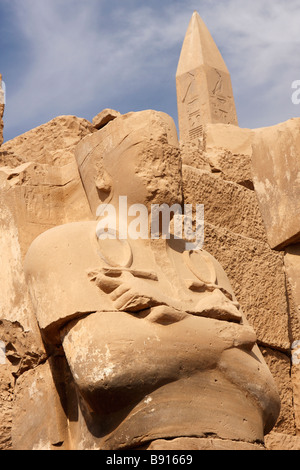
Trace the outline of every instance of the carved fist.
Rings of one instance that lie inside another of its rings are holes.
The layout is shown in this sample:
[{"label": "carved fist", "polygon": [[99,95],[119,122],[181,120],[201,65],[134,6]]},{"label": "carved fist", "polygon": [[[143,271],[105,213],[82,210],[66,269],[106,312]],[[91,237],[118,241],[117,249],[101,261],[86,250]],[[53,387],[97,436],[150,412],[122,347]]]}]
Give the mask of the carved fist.
[{"label": "carved fist", "polygon": [[104,292],[108,294],[113,302],[116,309],[120,311],[138,312],[147,308],[166,304],[163,299],[163,295],[159,293],[158,289],[145,280],[157,281],[157,277],[154,273],[127,269],[111,268],[102,268],[101,270],[89,274],[91,280],[95,282],[98,287]]}]

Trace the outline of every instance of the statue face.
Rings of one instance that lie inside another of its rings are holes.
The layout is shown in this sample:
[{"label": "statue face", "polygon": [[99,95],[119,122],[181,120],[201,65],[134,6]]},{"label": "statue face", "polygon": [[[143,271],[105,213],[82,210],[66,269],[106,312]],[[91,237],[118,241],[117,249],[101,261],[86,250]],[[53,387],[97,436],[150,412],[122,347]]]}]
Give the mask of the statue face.
[{"label": "statue face", "polygon": [[139,113],[118,118],[97,133],[90,136],[79,145],[76,151],[76,156],[84,187],[94,215],[99,205],[108,202],[117,206],[119,196],[127,196],[129,204],[141,203],[148,207],[152,204],[167,204],[182,203],[181,160],[179,152],[176,128],[172,120],[159,112],[159,119],[154,111],[140,113],[144,119],[138,118]]},{"label": "statue face", "polygon": [[84,171],[81,171],[89,200],[93,207],[93,211],[101,204],[108,202],[118,207],[119,196],[127,196],[128,204],[143,204],[150,210],[152,204],[167,204],[171,206],[182,202],[181,167],[181,160],[177,149],[171,146],[163,145],[159,143],[153,144],[149,142],[134,142],[130,141],[120,149],[115,149],[102,157],[100,150],[95,149],[84,164]]}]

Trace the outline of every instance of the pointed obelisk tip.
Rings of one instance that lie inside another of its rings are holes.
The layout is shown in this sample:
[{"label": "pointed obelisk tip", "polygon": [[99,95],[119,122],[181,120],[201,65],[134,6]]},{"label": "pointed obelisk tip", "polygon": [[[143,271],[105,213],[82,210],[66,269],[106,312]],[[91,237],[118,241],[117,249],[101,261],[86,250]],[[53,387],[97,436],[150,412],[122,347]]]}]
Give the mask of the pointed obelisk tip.
[{"label": "pointed obelisk tip", "polygon": [[195,141],[202,137],[204,125],[210,123],[221,123],[238,125],[230,75],[220,52],[207,27],[197,11],[195,10],[190,21],[183,44],[177,69],[176,78],[180,140],[185,141]]}]

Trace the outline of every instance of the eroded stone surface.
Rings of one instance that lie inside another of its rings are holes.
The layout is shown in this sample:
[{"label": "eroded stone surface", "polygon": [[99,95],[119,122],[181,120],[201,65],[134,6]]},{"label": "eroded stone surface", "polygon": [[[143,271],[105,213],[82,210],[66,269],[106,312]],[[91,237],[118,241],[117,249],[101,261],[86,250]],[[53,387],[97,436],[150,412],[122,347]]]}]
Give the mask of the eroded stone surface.
[{"label": "eroded stone surface", "polygon": [[27,132],[7,142],[2,146],[1,151],[11,152],[20,157],[27,162],[32,162],[49,164],[53,166],[62,166],[73,162],[74,154],[74,149],[81,139],[90,133],[94,132],[95,130],[90,122],[84,119],[78,118],[74,116],[59,116],[49,122]]},{"label": "eroded stone surface", "polygon": [[24,257],[32,241],[45,230],[63,223],[81,220],[90,220],[92,216],[86,196],[84,192],[74,155],[75,146],[83,137],[94,131],[92,125],[84,120],[69,116],[63,116],[35,129],[4,144],[0,151],[0,188],[14,216],[18,230],[22,256]]},{"label": "eroded stone surface", "polygon": [[109,123],[111,121],[115,119],[122,114],[120,112],[110,109],[105,109],[98,114],[98,115],[93,118],[92,123],[95,128],[99,130]]},{"label": "eroded stone surface", "polygon": [[255,193],[235,183],[224,181],[217,175],[208,173],[207,171],[196,169],[183,165],[183,187],[185,204],[204,204],[205,208],[205,222],[211,224],[227,229],[237,234],[250,238],[266,242],[266,237],[264,228]]},{"label": "eroded stone surface", "polygon": [[287,284],[287,288],[289,296],[290,304],[290,313],[291,335],[291,343],[294,343],[295,341],[299,341],[300,337],[300,244],[295,244],[297,245],[292,245],[286,248],[284,260],[286,273]]},{"label": "eroded stone surface", "polygon": [[283,254],[272,251],[267,244],[235,234],[225,229],[206,224],[205,229],[205,243],[204,248],[212,254],[221,263],[228,275],[236,296],[242,307],[244,312],[257,334],[259,342],[286,351],[290,351],[290,342],[288,330],[289,315],[286,296]]},{"label": "eroded stone surface", "polygon": [[[183,47],[177,77],[179,120],[182,141],[179,147],[175,125],[169,116],[153,111],[124,115],[107,110],[91,123],[73,116],[62,116],[3,145],[0,150],[0,243],[1,259],[0,282],[0,362],[0,392],[0,449],[102,449],[143,448],[161,450],[249,450],[263,449],[264,434],[271,430],[278,412],[278,398],[274,381],[281,397],[281,411],[275,428],[266,438],[266,449],[299,450],[299,342],[298,247],[294,246],[278,253],[268,246],[279,248],[297,239],[299,119],[270,128],[254,130],[238,128],[229,73],[217,48],[199,16],[194,13]],[[99,244],[95,236],[96,214],[99,203],[116,201],[125,193],[129,202],[158,203],[204,203],[206,207],[205,251],[182,258],[181,245],[122,243]],[[38,237],[29,254],[33,258],[26,266],[33,302],[47,351],[42,344],[25,283],[22,262],[30,244]],[[194,300],[201,297],[196,306],[184,302],[190,297]],[[194,51],[191,63],[188,58],[188,50]],[[181,180],[181,158],[185,164]],[[262,352],[255,346],[256,336]]]},{"label": "eroded stone surface", "polygon": [[270,246],[275,249],[280,249],[300,240],[300,221],[299,217],[300,207],[300,119],[292,119],[287,122],[270,127],[256,130],[253,146],[253,165],[254,183]]},{"label": "eroded stone surface", "polygon": [[254,132],[248,129],[242,129],[234,125],[218,124],[208,124],[204,127],[202,140],[198,142],[180,142],[182,160],[185,165],[210,172],[221,177],[223,180],[236,183],[248,189],[254,190],[252,167],[252,143]]},{"label": "eroded stone surface", "polygon": [[223,179],[239,184],[249,189],[253,190],[252,157],[252,142],[254,134],[252,130],[248,129],[242,129],[234,125],[216,124],[207,124],[205,128],[205,152],[214,173],[220,173]]},{"label": "eroded stone surface", "polygon": [[0,336],[1,340],[4,345],[5,357],[5,364],[1,360],[0,367],[0,450],[9,450],[13,449],[12,434],[14,428],[13,421],[13,416],[14,402],[18,395],[15,388],[15,382],[17,378],[22,376],[26,371],[33,369],[45,360],[46,355],[39,336],[31,332],[25,332],[20,323],[0,319]]},{"label": "eroded stone surface", "polygon": [[266,438],[266,444],[267,450],[280,451],[300,451],[300,437],[298,436],[290,435],[281,433],[271,432]]},{"label": "eroded stone surface", "polygon": [[1,211],[0,214],[0,249],[1,255],[0,286],[1,299],[0,308],[0,319],[5,319],[13,322],[17,321],[23,326],[25,330],[37,331],[30,297],[29,297],[23,269],[21,253],[19,242],[19,233],[16,223],[9,206],[4,201],[3,195],[0,194]]},{"label": "eroded stone surface", "polygon": [[267,348],[261,348],[264,357],[267,364],[271,371],[279,391],[281,400],[281,411],[275,427],[273,431],[277,433],[284,433],[288,435],[295,435],[296,431],[294,399],[293,388],[293,382],[291,378],[291,364],[290,357],[286,354]]},{"label": "eroded stone surface", "polygon": [[23,374],[17,381],[15,392],[16,399],[15,400],[12,421],[13,426],[12,433],[12,443],[14,449],[23,450],[58,450],[62,448],[67,451],[67,446],[66,419],[58,393],[53,381],[53,377],[49,362],[45,363]]},{"label": "eroded stone surface", "polygon": [[[79,396],[80,419],[72,439],[74,448],[85,446],[106,450],[128,449],[161,439],[214,435],[219,439],[240,441],[251,444],[261,442],[274,425],[279,411],[279,399],[276,386],[256,343],[256,335],[245,319],[224,270],[214,257],[205,251],[191,252],[184,250],[185,240],[159,240],[137,239],[126,231],[125,241],[96,239],[97,221],[68,224],[49,230],[36,239],[29,249],[25,263],[26,276],[42,335],[49,347],[63,349]],[[148,219],[153,203],[170,205],[182,203],[181,162],[175,124],[167,115],[151,110],[118,117],[98,132],[83,139],[76,148],[76,160],[93,213],[101,218],[100,203],[111,203],[118,221],[114,229],[113,218],[107,220],[109,230],[124,231],[119,197],[126,194],[128,205],[143,204]]]},{"label": "eroded stone surface", "polygon": [[[293,364],[292,368],[291,379],[292,377],[293,392],[294,408],[295,418],[295,422],[297,433],[300,437],[300,362],[297,364]],[[300,347],[298,348],[297,349],[297,355],[298,361],[300,358]],[[295,354],[295,350],[293,350],[292,353]]]}]

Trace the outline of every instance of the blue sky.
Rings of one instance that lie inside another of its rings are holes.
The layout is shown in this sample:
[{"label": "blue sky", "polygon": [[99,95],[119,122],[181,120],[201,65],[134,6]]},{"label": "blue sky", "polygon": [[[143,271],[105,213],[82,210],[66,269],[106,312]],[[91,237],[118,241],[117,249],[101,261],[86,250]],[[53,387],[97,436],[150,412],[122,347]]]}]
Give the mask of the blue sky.
[{"label": "blue sky", "polygon": [[177,112],[175,75],[182,44],[188,24],[194,10],[198,11],[210,30],[223,56],[231,74],[240,127],[254,128],[272,125],[300,115],[300,106],[292,103],[292,82],[300,79],[300,0],[158,0],[0,0],[0,71],[6,84],[5,141],[10,139],[55,117],[64,114],[74,115],[90,120],[104,108],[113,108],[123,113],[145,109],[155,109],[171,114],[177,125]]}]

